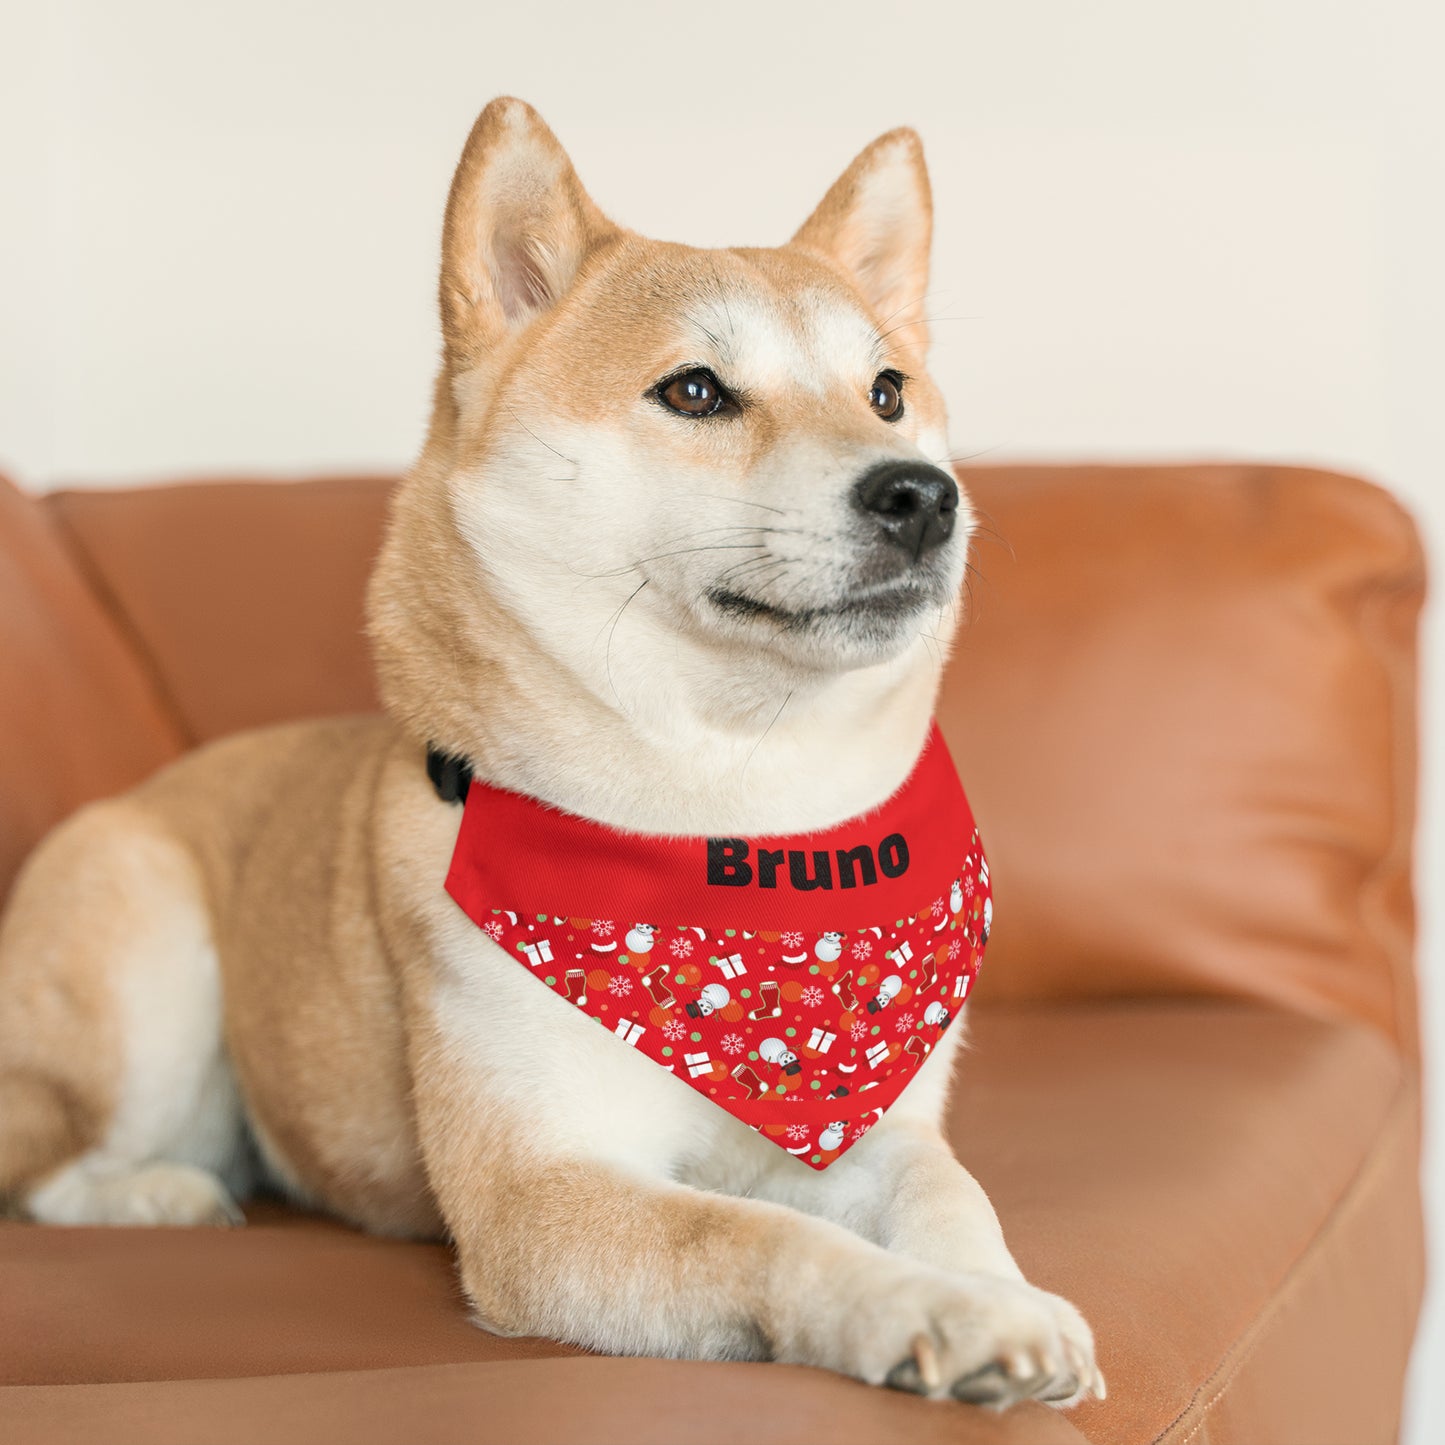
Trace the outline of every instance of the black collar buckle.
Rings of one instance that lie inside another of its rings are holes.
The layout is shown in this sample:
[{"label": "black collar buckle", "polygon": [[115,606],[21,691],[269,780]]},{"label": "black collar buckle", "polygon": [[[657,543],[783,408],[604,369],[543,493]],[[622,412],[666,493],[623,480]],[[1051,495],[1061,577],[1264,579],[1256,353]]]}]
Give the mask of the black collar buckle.
[{"label": "black collar buckle", "polygon": [[427,773],[439,798],[446,803],[465,802],[473,776],[470,764],[463,757],[444,753],[435,747],[429,745],[426,758]]}]

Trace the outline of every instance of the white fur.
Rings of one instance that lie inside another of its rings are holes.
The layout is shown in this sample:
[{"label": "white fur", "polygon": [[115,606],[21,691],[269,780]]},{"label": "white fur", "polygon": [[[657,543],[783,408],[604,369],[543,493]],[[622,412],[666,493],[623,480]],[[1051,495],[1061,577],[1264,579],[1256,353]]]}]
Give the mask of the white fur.
[{"label": "white fur", "polygon": [[[134,856],[113,860],[123,888],[127,869],[150,864],[150,878],[169,877],[168,905],[148,911],[144,928],[121,939],[107,960],[106,981],[112,992],[122,1046],[119,1097],[102,1142],[29,1192],[25,1211],[41,1222],[130,1224],[240,1222],[231,1195],[247,1190],[252,1178],[244,1145],[242,1105],[223,1047],[220,973],[199,877],[184,850],[164,838],[109,837],[100,833],[97,852],[117,846]],[[92,862],[105,868],[103,855]]]}]

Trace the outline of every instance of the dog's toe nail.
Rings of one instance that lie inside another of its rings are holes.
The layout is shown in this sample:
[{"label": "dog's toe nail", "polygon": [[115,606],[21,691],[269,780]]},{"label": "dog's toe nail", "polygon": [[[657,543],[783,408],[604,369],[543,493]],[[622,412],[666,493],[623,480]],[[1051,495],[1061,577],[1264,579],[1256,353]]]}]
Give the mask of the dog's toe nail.
[{"label": "dog's toe nail", "polygon": [[1027,1380],[1040,1373],[1039,1362],[1025,1350],[1017,1349],[1005,1354],[1002,1360],[1003,1369],[1016,1380]]},{"label": "dog's toe nail", "polygon": [[920,1333],[914,1337],[911,1343],[911,1354],[925,1389],[931,1391],[938,1389],[942,1382],[942,1375],[935,1346],[930,1336]]}]

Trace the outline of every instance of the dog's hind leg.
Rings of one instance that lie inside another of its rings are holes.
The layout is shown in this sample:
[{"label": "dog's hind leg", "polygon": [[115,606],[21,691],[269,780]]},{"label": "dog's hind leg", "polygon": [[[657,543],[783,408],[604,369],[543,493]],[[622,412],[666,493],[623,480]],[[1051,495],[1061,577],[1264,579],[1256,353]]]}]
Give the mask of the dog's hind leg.
[{"label": "dog's hind leg", "polygon": [[246,1156],[241,1107],[222,1046],[221,985],[203,878],[191,852],[144,803],[120,799],[86,807],[45,840],[21,874],[0,934],[0,1195],[9,1210],[42,1222],[73,1224],[195,1224],[240,1222],[232,1190],[245,1182]]}]

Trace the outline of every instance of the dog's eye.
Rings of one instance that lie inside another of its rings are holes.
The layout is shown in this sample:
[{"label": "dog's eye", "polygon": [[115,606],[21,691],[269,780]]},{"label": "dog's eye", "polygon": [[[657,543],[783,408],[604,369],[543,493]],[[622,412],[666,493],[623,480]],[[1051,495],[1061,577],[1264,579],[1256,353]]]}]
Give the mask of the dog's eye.
[{"label": "dog's eye", "polygon": [[690,416],[709,416],[723,405],[724,395],[721,385],[712,373],[702,368],[673,377],[656,393],[662,402],[673,411]]},{"label": "dog's eye", "polygon": [[879,374],[874,380],[869,397],[870,405],[877,415],[888,421],[894,421],[902,414],[903,406],[902,395],[903,377],[896,372],[886,371]]}]

